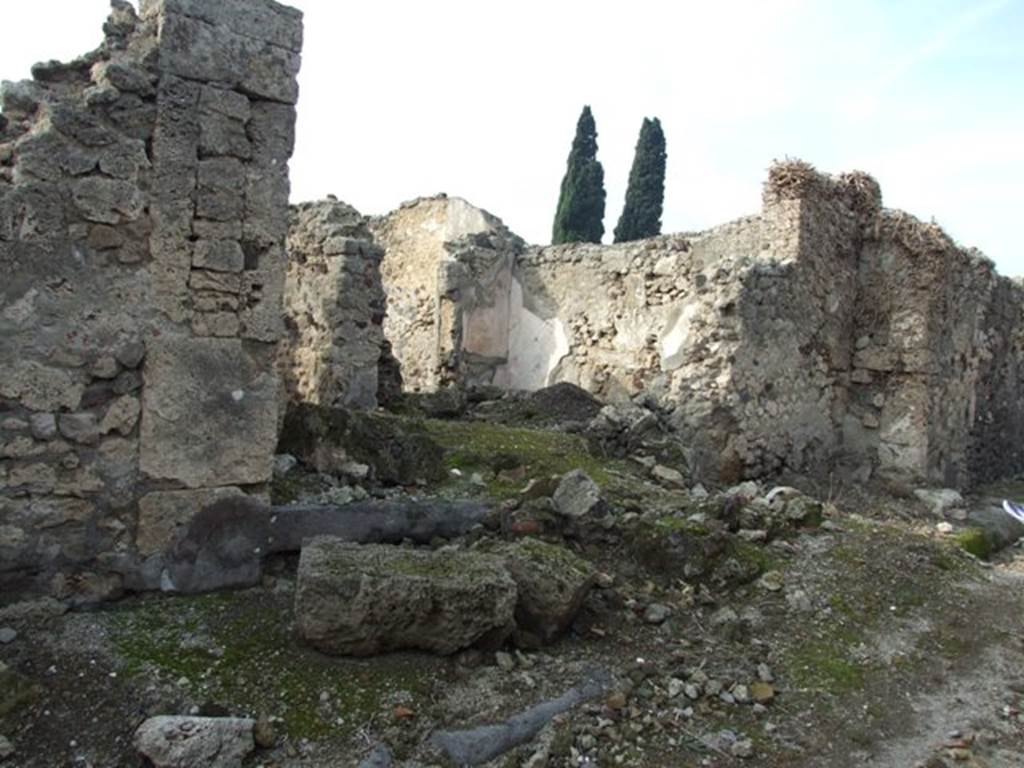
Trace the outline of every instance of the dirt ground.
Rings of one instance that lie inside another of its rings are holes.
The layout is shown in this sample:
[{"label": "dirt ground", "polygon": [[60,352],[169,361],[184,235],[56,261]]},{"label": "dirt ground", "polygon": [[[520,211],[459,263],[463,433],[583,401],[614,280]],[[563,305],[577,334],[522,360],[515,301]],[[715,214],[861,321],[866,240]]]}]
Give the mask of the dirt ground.
[{"label": "dirt ground", "polygon": [[[540,651],[465,652],[446,658],[408,652],[367,659],[328,658],[304,646],[295,634],[293,616],[296,556],[268,562],[261,587],[194,597],[139,595],[88,611],[67,612],[51,599],[0,609],[0,626],[18,634],[0,648],[0,733],[14,748],[2,768],[142,766],[131,742],[135,727],[156,714],[246,715],[271,723],[275,744],[252,754],[249,766],[357,766],[376,744],[388,744],[400,766],[446,765],[427,740],[434,730],[494,723],[564,693],[595,669],[608,670],[614,682],[605,694],[555,719],[536,739],[494,760],[494,766],[740,766],[841,768],[847,766],[1024,766],[1024,551],[1013,546],[985,563],[962,551],[952,535],[937,532],[935,519],[903,498],[852,492],[827,500],[824,520],[778,534],[770,543],[740,539],[708,576],[689,579],[654,554],[658,544],[636,532],[658,530],[697,508],[689,494],[646,486],[618,461],[599,467],[584,457],[615,503],[615,516],[594,536],[542,535],[573,547],[603,574],[568,636]],[[435,489],[440,495],[504,495],[504,485],[470,488],[473,455],[461,426],[445,426],[453,436],[452,464],[464,484]],[[504,453],[524,435],[487,424],[487,447]],[[573,457],[560,442],[551,451],[532,443],[530,451],[562,466]],[[458,546],[480,546],[480,537],[470,536]]]}]

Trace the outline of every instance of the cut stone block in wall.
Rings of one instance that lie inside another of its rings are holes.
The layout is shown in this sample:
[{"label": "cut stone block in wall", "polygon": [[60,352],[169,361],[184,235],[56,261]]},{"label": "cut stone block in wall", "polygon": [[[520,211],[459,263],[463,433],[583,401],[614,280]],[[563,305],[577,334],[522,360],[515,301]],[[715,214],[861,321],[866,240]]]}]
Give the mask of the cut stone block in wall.
[{"label": "cut stone block in wall", "polygon": [[174,480],[190,488],[229,485],[249,485],[267,482],[271,478],[272,453],[277,434],[277,378],[272,371],[273,348],[247,347],[241,339],[181,338],[156,339],[151,345],[144,373],[145,383],[141,439],[141,470],[156,480]]}]

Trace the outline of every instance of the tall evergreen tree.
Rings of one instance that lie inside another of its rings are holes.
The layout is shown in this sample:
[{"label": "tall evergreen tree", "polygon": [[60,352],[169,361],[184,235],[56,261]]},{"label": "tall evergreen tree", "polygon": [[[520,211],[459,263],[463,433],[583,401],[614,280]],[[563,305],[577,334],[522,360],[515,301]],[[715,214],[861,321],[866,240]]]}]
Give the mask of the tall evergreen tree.
[{"label": "tall evergreen tree", "polygon": [[614,242],[619,243],[660,235],[663,208],[666,161],[666,147],[665,138],[658,117],[651,120],[644,118],[636,147],[634,159],[629,178],[624,207],[618,223],[614,231]]},{"label": "tall evergreen tree", "polygon": [[554,221],[552,240],[553,244],[573,242],[600,242],[604,232],[603,222],[606,198],[603,169],[596,157],[598,147],[596,125],[589,106],[584,107],[577,124],[576,133],[568,159],[566,173],[562,181],[559,201]]}]

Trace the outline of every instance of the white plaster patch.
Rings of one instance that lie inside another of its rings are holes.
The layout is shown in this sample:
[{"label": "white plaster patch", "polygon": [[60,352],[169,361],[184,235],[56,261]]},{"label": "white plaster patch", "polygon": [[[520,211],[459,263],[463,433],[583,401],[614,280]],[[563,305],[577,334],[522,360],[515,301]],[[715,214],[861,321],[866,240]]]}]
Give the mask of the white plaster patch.
[{"label": "white plaster patch", "polygon": [[698,301],[690,301],[680,308],[678,317],[663,336],[660,343],[661,367],[662,371],[670,371],[675,370],[682,366],[686,357],[686,346],[690,333],[693,320],[698,314],[700,306]]},{"label": "white plaster patch", "polygon": [[524,305],[522,287],[518,280],[512,278],[509,314],[509,358],[500,376],[511,389],[535,390],[551,384],[551,376],[558,364],[570,351],[569,341],[563,322],[557,318],[545,320],[526,309]]}]

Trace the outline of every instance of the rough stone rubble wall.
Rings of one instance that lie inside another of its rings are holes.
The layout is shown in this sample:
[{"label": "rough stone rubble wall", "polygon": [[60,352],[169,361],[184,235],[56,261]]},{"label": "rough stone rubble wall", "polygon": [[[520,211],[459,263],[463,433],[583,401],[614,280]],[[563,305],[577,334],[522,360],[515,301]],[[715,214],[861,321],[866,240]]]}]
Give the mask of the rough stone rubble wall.
[{"label": "rough stone rubble wall", "polygon": [[335,200],[294,206],[288,240],[288,272],[285,291],[285,321],[287,329],[280,351],[281,369],[288,401],[358,408],[376,408],[379,385],[378,371],[383,344],[384,295],[379,271],[383,250],[374,244],[364,217],[351,207]]},{"label": "rough stone rubble wall", "polygon": [[1019,284],[997,275],[992,264],[977,253],[960,249],[935,225],[920,222],[905,214],[887,212],[879,217],[863,251],[859,267],[859,294],[850,389],[850,404],[844,428],[847,445],[877,450],[880,463],[899,473],[917,472],[946,485],[961,486],[1021,471],[1024,455],[1018,438],[1024,417],[1021,406],[1022,363],[1024,359],[1024,292]]},{"label": "rough stone rubble wall", "polygon": [[33,67],[33,81],[4,84],[0,137],[0,390],[0,580],[5,594],[39,588],[86,599],[109,595],[126,586],[159,586],[158,560],[146,560],[173,544],[176,532],[206,499],[227,493],[261,492],[270,477],[277,422],[276,343],[279,337],[289,183],[286,165],[292,151],[302,14],[267,0],[143,0],[140,18],[128,3],[115,0],[100,49],[69,64],[50,63]]},{"label": "rough stone rubble wall", "polygon": [[[397,211],[388,219],[389,230],[407,232],[405,240],[385,242],[385,288],[391,296],[390,275],[401,275],[409,252],[422,290],[421,308],[430,305],[429,288],[421,277],[440,269],[433,323],[424,311],[416,328],[419,349],[438,349],[445,364],[416,369],[420,388],[487,383],[515,389],[532,389],[568,380],[612,401],[645,392],[666,407],[689,444],[691,470],[725,479],[787,471],[940,483],[962,486],[1024,468],[1024,457],[1014,439],[1021,425],[1022,289],[994,273],[993,265],[905,215],[882,210],[877,184],[863,173],[828,178],[796,162],[775,167],[766,186],[762,213],[703,233],[664,236],[630,244],[480,249],[463,239],[438,248],[443,226],[434,209]],[[421,232],[431,232],[429,248],[415,242]]]}]

